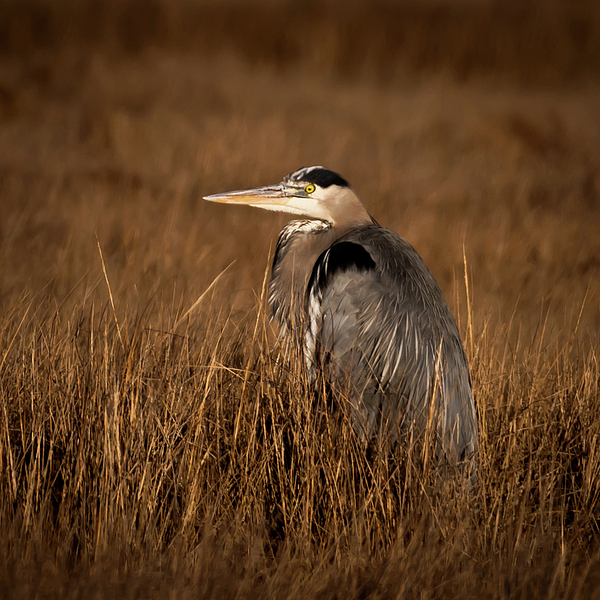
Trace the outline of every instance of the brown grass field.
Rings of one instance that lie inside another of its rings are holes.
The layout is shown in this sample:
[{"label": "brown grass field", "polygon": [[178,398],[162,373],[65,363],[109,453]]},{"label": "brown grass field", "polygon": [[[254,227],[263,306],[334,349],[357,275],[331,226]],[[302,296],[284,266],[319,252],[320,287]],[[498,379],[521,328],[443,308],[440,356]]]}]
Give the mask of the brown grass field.
[{"label": "brown grass field", "polygon": [[[593,598],[600,594],[600,12],[591,2],[393,1],[336,3],[230,0],[225,3],[176,0],[4,0],[0,13],[0,598]],[[411,241],[431,268],[458,320],[470,361],[480,424],[479,482],[469,491],[456,481],[436,482],[434,471],[405,447],[392,456],[366,456],[343,417],[334,417],[318,405],[297,364],[278,355],[262,294],[271,252],[285,217],[252,209],[211,205],[200,200],[205,194],[279,181],[286,173],[309,164],[323,164],[347,176],[375,218]]]}]

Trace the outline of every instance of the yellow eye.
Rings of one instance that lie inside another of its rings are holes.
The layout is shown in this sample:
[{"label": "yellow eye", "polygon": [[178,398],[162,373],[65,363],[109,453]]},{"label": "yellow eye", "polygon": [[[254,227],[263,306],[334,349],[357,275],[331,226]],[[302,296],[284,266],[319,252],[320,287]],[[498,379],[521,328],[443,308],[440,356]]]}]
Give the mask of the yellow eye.
[{"label": "yellow eye", "polygon": [[315,190],[315,185],[311,184],[308,184],[305,188],[305,192],[308,194],[312,194]]}]

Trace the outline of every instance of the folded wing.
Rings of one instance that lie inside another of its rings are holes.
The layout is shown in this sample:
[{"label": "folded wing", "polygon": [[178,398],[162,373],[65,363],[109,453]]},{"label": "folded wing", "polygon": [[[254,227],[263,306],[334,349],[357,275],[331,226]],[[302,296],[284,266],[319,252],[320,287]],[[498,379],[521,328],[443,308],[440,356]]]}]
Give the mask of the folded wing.
[{"label": "folded wing", "polygon": [[354,429],[364,438],[382,435],[395,439],[401,432],[412,432],[419,437],[427,430],[434,433],[438,450],[454,463],[473,455],[477,448],[477,424],[467,361],[455,322],[433,277],[416,251],[400,236],[377,225],[369,225],[354,230],[336,242],[318,258],[312,273],[307,290],[308,321],[306,335],[306,352],[311,362],[329,372],[336,385],[345,391],[351,406]]}]

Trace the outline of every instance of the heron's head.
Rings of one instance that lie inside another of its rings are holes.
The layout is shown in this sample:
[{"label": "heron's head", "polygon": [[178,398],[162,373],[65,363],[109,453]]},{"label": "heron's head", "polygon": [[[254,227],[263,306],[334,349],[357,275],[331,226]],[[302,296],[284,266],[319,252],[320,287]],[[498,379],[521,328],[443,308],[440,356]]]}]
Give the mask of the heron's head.
[{"label": "heron's head", "polygon": [[251,189],[215,194],[203,198],[208,201],[231,204],[244,204],[273,211],[284,212],[329,222],[334,225],[358,225],[371,222],[371,218],[364,206],[346,180],[336,173],[321,166],[313,166],[300,169],[286,176],[279,184]]}]

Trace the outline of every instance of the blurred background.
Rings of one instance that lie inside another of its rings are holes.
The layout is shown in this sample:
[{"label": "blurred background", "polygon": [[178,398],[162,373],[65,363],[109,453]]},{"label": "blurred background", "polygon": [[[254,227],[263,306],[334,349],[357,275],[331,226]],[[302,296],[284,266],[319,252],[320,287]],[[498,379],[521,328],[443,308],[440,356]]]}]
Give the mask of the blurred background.
[{"label": "blurred background", "polygon": [[594,335],[600,325],[600,6],[595,0],[498,1],[474,0],[335,1],[227,0],[4,0],[0,4],[0,306],[4,312],[16,303],[33,300],[56,307],[106,294],[98,243],[102,250],[118,311],[165,293],[181,315],[232,261],[236,261],[213,288],[214,300],[240,314],[252,307],[284,216],[248,208],[211,205],[200,200],[205,194],[275,182],[302,165],[322,164],[340,173],[352,183],[374,218],[407,238],[424,257],[465,328],[464,257],[468,267],[476,327],[533,331],[546,322],[546,336]]}]

